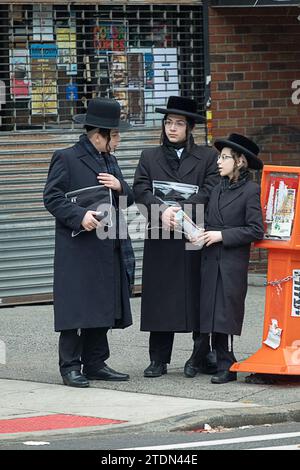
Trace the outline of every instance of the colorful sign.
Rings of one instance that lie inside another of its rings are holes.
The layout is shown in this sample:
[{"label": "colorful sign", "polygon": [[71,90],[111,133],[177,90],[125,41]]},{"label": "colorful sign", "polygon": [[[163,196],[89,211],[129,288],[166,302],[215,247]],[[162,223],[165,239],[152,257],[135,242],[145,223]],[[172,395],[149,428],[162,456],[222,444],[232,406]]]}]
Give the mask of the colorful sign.
[{"label": "colorful sign", "polygon": [[75,26],[70,28],[56,28],[56,42],[58,49],[58,59],[57,63],[58,67],[65,68],[67,75],[77,75],[77,61],[76,38],[76,30]]},{"label": "colorful sign", "polygon": [[22,99],[30,97],[30,91],[29,68],[29,57],[27,49],[15,49],[10,51],[10,61],[11,93],[11,97],[17,99]]},{"label": "colorful sign", "polygon": [[56,60],[52,59],[32,59],[32,99],[31,103],[32,107],[32,115],[57,115],[57,110],[58,106],[57,99],[56,65]]},{"label": "colorful sign", "polygon": [[30,49],[30,54],[32,59],[52,59],[57,58],[58,53],[58,49],[56,45],[55,44],[47,43],[44,43],[40,44],[31,44]]},{"label": "colorful sign", "polygon": [[76,100],[78,100],[78,86],[73,84],[74,85],[68,85],[66,88],[66,96],[67,100],[71,101]]},{"label": "colorful sign", "polygon": [[93,39],[95,52],[97,55],[109,51],[114,51],[119,52],[125,51],[126,47],[126,27],[123,22],[103,22],[93,28]]}]

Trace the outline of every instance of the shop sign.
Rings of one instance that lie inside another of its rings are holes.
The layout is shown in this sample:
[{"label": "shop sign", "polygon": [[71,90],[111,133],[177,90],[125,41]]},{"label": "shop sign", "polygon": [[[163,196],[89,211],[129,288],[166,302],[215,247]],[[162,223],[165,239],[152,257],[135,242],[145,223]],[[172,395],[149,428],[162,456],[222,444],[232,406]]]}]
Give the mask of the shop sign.
[{"label": "shop sign", "polygon": [[57,50],[57,46],[54,44],[49,44],[46,43],[42,44],[31,44],[30,49],[30,54],[32,59],[52,59],[56,58],[58,53]]}]

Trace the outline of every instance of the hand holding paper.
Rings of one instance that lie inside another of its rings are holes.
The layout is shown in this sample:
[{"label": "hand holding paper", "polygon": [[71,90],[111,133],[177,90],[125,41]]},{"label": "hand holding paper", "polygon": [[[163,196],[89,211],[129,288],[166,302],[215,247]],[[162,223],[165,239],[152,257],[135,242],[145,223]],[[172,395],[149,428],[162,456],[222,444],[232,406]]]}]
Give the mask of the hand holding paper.
[{"label": "hand holding paper", "polygon": [[164,227],[170,230],[174,230],[177,224],[176,213],[177,215],[178,211],[182,211],[180,207],[171,206],[163,212],[162,217],[162,223]]},{"label": "hand holding paper", "polygon": [[203,235],[204,229],[197,226],[189,216],[182,210],[181,210],[177,212],[176,217],[177,225],[180,225],[181,229],[189,241],[195,245],[201,248],[202,248],[203,244]]},{"label": "hand holding paper", "polygon": [[206,231],[208,232],[204,232],[203,237],[204,243],[207,247],[215,243],[221,242],[223,240],[221,231]]}]

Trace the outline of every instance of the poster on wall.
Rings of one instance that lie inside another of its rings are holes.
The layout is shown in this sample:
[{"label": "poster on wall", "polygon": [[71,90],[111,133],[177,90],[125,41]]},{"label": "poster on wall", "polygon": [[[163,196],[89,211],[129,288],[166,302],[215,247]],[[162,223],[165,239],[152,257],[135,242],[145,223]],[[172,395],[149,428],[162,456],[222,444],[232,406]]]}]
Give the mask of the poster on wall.
[{"label": "poster on wall", "polygon": [[58,54],[57,63],[58,67],[65,69],[67,75],[77,75],[77,61],[76,38],[76,27],[67,28],[63,27],[56,28],[56,44],[58,48]]},{"label": "poster on wall", "polygon": [[128,94],[129,102],[129,111],[130,121],[134,123],[135,124],[144,124],[145,120],[145,110],[144,95],[144,91],[142,90],[129,90]]},{"label": "poster on wall", "polygon": [[127,63],[127,54],[111,53],[109,55],[109,66],[110,84],[113,89],[123,87],[127,87],[128,82]]},{"label": "poster on wall", "polygon": [[294,270],[293,273],[293,285],[292,306],[292,317],[296,317],[300,318],[300,270]]},{"label": "poster on wall", "polygon": [[114,90],[113,93],[114,98],[118,101],[121,107],[121,114],[120,116],[121,120],[127,120],[128,118],[128,111],[129,113],[128,106],[129,108],[128,99],[128,91],[126,90]]},{"label": "poster on wall", "polygon": [[95,54],[96,56],[110,51],[113,52],[124,52],[126,49],[127,27],[123,22],[101,22],[93,27],[93,41]]},{"label": "poster on wall", "polygon": [[131,89],[144,89],[144,57],[143,53],[133,53],[131,52],[127,54],[128,68],[128,87]]},{"label": "poster on wall", "polygon": [[54,41],[53,32],[53,14],[52,5],[34,4],[32,13],[33,35],[33,41]]},{"label": "poster on wall", "polygon": [[15,49],[10,51],[10,85],[11,83],[10,91],[12,99],[23,99],[30,98],[30,81],[29,76],[30,72],[29,61],[29,55],[28,50],[24,49]]},{"label": "poster on wall", "polygon": [[57,45],[44,43],[46,44],[35,44],[31,45],[31,67],[32,89],[32,99],[31,103],[32,109],[32,115],[57,115],[57,110],[58,106],[57,99],[56,64],[57,56]]},{"label": "poster on wall", "polygon": [[145,53],[144,56],[145,65],[145,69],[146,81],[145,88],[150,90],[155,88],[154,87],[154,58],[152,53]]}]

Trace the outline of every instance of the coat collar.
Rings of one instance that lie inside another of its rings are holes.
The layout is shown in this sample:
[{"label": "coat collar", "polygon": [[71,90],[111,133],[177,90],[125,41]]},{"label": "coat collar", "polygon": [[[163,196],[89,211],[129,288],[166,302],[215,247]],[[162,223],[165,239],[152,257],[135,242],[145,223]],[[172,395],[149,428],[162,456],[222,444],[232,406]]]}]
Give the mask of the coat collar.
[{"label": "coat collar", "polygon": [[[229,190],[222,192],[222,193],[219,198],[219,209],[222,210],[222,209],[230,204],[239,197],[243,194],[245,186],[245,184],[233,190]],[[221,189],[221,185],[220,185],[218,194],[220,194]]]},{"label": "coat collar", "polygon": [[174,178],[180,182],[182,178],[188,174],[193,171],[194,167],[198,164],[198,160],[202,160],[202,157],[197,150],[198,146],[194,144],[191,149],[189,153],[184,158],[179,168],[178,173],[178,177],[176,177],[170,168],[163,152],[162,147],[159,147],[157,161],[158,163],[167,174],[174,179]]},{"label": "coat collar", "polygon": [[98,175],[100,171],[99,165],[95,159],[91,154],[87,152],[83,145],[79,142],[75,145],[74,151],[75,149],[75,156],[78,158],[87,166],[94,172]]}]

